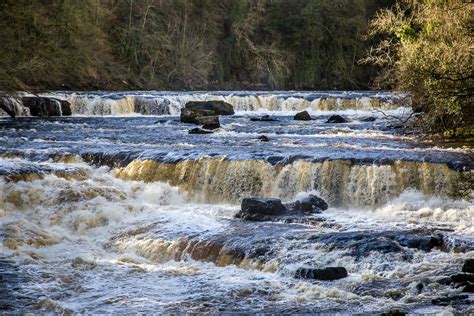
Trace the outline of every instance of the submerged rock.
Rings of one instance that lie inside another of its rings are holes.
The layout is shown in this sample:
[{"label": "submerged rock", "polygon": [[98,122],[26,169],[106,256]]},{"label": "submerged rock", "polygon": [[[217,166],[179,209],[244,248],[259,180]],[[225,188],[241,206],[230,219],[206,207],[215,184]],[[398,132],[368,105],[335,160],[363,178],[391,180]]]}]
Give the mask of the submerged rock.
[{"label": "submerged rock", "polygon": [[72,113],[69,102],[64,100],[60,100],[55,98],[43,97],[33,97],[26,97],[20,98],[24,106],[30,109],[30,114],[33,116],[47,117],[52,116],[70,116]]},{"label": "submerged rock", "polygon": [[325,234],[319,234],[311,237],[310,240],[325,244],[331,249],[337,249],[350,250],[349,254],[358,258],[366,256],[372,252],[391,253],[396,253],[406,251],[404,248],[421,250],[426,252],[435,248],[439,248],[443,246],[443,240],[442,235],[438,234],[434,235],[429,233],[425,235],[423,232],[415,231],[388,231],[384,232],[368,231],[354,232],[336,232]]},{"label": "submerged rock", "polygon": [[295,115],[293,119],[296,120],[300,120],[307,121],[311,120],[311,118],[310,114],[306,111],[301,111],[303,112],[300,112],[296,114]]},{"label": "submerged rock", "polygon": [[194,128],[188,131],[189,134],[211,134],[214,132],[212,131],[200,128]]},{"label": "submerged rock", "polygon": [[348,276],[347,270],[343,267],[327,267],[322,269],[310,268],[300,268],[296,271],[295,278],[310,279],[321,280],[326,281],[330,281],[339,279],[344,278]]},{"label": "submerged rock", "polygon": [[363,117],[365,118],[361,118],[360,121],[365,122],[371,122],[376,121],[376,117]]},{"label": "submerged rock", "polygon": [[264,115],[260,117],[254,117],[250,118],[250,121],[266,121],[264,122],[273,121],[278,121],[278,120],[268,115]]},{"label": "submerged rock", "polygon": [[381,314],[381,316],[405,316],[406,314],[403,310],[397,309],[393,309],[389,311]]},{"label": "submerged rock", "polygon": [[424,251],[428,252],[434,248],[443,246],[443,236],[439,234],[438,235],[430,236],[397,236],[395,239],[401,246],[411,248],[415,248]]},{"label": "submerged rock", "polygon": [[216,101],[191,101],[186,103],[185,107],[186,109],[195,110],[202,110],[209,111],[213,113],[212,115],[232,115],[234,114],[234,110],[232,105],[226,102],[222,101],[214,100]]},{"label": "submerged rock", "polygon": [[464,263],[462,268],[462,272],[470,273],[474,273],[474,259],[466,259]]},{"label": "submerged rock", "polygon": [[467,300],[469,296],[467,295],[454,295],[452,296],[442,297],[434,299],[430,302],[435,305],[446,306],[450,305],[454,303],[465,301]]},{"label": "submerged rock", "polygon": [[271,140],[267,137],[268,136],[262,135],[257,138],[257,139],[261,141],[266,142],[267,142]]}]

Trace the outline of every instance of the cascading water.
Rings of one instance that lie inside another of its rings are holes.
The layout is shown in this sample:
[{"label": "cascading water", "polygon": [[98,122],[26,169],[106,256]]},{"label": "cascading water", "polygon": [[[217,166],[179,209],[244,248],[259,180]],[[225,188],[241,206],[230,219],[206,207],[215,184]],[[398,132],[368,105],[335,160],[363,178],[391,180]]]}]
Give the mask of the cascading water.
[{"label": "cascading water", "polygon": [[[449,282],[450,276],[459,274],[464,261],[474,257],[473,148],[426,143],[392,130],[410,113],[399,107],[402,98],[388,93],[333,92],[157,92],[89,93],[50,92],[49,96],[70,101],[73,117],[0,119],[0,307],[11,313],[183,313],[379,313],[398,308],[411,313],[473,313],[472,294],[462,292],[465,285]],[[321,213],[292,220],[254,222],[236,219],[242,198],[256,196],[281,198],[285,203],[300,200],[311,194],[321,195],[329,204],[329,209]],[[220,117],[221,128],[209,135],[194,135],[187,132],[193,125],[181,123],[177,115],[186,101],[220,99],[232,104],[238,114]],[[294,277],[299,268],[321,268],[334,266],[345,267],[349,277],[333,281],[306,280]],[[298,110],[308,110],[314,118],[310,121],[294,121],[293,116]],[[336,113],[348,119],[348,123],[326,123],[329,116]],[[263,113],[271,115],[273,121],[249,120]],[[258,139],[262,134],[269,138],[265,143]]]},{"label": "cascading water", "polygon": [[177,115],[188,101],[200,101],[221,100],[232,104],[235,111],[300,111],[304,110],[317,111],[362,110],[368,111],[376,109],[385,110],[393,110],[410,104],[405,94],[396,95],[384,92],[314,92],[252,92],[248,91],[236,92],[190,92],[186,93],[166,92],[149,92],[113,93],[48,93],[43,95],[59,97],[70,102],[73,115],[123,115],[127,114],[160,115]]}]

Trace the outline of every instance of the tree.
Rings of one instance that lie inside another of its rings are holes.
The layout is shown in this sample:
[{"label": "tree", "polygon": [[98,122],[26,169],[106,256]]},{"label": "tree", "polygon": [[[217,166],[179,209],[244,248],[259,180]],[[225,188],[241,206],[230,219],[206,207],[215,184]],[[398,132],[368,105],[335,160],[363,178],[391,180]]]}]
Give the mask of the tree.
[{"label": "tree", "polygon": [[391,8],[380,11],[371,23],[372,34],[386,36],[377,46],[372,49],[366,61],[386,67],[384,71],[379,78],[379,83],[387,83],[392,84],[399,89],[410,92],[415,109],[425,112],[424,121],[424,126],[431,131],[440,131],[456,128],[471,128],[471,134],[474,120],[474,64],[472,48],[473,39],[474,5],[458,0],[445,1],[433,0],[423,1],[402,1]]}]

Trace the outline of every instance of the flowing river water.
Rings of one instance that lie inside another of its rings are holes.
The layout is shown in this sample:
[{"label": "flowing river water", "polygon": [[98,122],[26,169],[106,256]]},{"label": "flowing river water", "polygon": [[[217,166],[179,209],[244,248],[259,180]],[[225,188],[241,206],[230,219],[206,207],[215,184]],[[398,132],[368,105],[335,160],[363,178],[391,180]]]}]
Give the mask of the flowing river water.
[{"label": "flowing river water", "polygon": [[[441,281],[459,271],[465,259],[474,257],[474,206],[472,202],[473,152],[471,147],[429,143],[400,133],[394,127],[410,114],[403,97],[387,93],[357,92],[99,92],[89,93],[51,92],[46,94],[70,101],[73,115],[69,117],[0,117],[0,309],[10,312],[97,313],[232,313],[380,313],[396,308],[412,313],[474,313],[472,294],[448,304],[437,304],[435,299],[456,296],[461,290]],[[249,222],[234,218],[245,196],[277,197],[288,203],[311,194],[315,193],[327,201],[330,207],[322,213],[292,222]],[[234,105],[235,116],[220,116],[221,128],[208,135],[187,134],[192,125],[179,122],[180,109],[188,100],[224,100]],[[339,266],[347,268],[349,277],[334,281],[303,280],[294,277],[297,268]],[[314,118],[310,121],[294,121],[293,114],[306,109]],[[325,123],[332,113],[351,119],[348,123]],[[272,115],[275,121],[250,121],[264,114]],[[270,139],[266,143],[258,139],[262,134]]]}]

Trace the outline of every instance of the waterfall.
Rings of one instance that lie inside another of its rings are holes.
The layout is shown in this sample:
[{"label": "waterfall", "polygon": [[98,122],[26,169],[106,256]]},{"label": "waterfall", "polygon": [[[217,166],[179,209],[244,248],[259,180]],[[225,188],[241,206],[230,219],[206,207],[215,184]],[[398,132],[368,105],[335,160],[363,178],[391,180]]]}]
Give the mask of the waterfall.
[{"label": "waterfall", "polygon": [[48,95],[68,100],[71,104],[73,114],[78,115],[128,115],[132,114],[153,115],[179,115],[181,109],[188,101],[202,101],[221,100],[229,103],[233,106],[235,111],[277,111],[281,112],[290,111],[330,111],[351,110],[370,111],[376,109],[385,110],[396,109],[404,105],[404,97],[370,92],[348,95],[341,93],[295,93],[255,93],[247,92],[219,93],[199,92],[182,94],[161,92],[149,92],[130,94],[124,93],[102,94],[71,93],[59,94],[48,94]]},{"label": "waterfall", "polygon": [[123,168],[116,169],[116,176],[123,179],[150,182],[158,181],[167,182],[187,192],[190,199],[211,203],[238,203],[242,198],[253,196],[278,197],[286,201],[294,199],[298,193],[316,191],[332,205],[377,206],[400,194],[407,189],[416,189],[427,195],[455,196],[463,182],[462,177],[472,176],[472,171],[458,172],[449,168],[446,164],[421,162],[399,161],[384,165],[373,165],[355,164],[348,160],[329,160],[322,162],[299,161],[283,166],[273,166],[269,163],[261,160],[228,160],[224,158],[201,158],[196,160],[184,160],[176,163],[160,162],[149,160],[135,160]]}]

